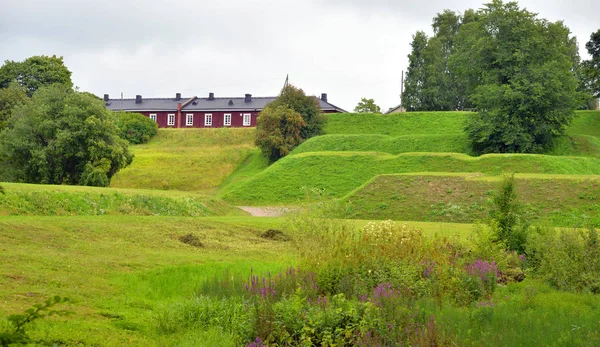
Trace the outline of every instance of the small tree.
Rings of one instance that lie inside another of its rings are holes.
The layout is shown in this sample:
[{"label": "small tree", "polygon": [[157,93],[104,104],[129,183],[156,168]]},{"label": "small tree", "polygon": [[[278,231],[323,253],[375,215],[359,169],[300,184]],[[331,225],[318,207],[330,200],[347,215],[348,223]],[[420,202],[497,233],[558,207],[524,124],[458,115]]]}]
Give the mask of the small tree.
[{"label": "small tree", "polygon": [[6,129],[0,133],[0,152],[2,156],[0,166],[10,171],[9,177],[17,181],[48,184],[73,184],[99,186],[107,186],[114,174],[131,163],[132,157],[127,147],[127,142],[119,137],[113,115],[107,110],[103,102],[87,94],[74,91],[68,86],[56,84],[51,86],[41,88],[35,92],[30,102],[15,108]]},{"label": "small tree", "polygon": [[288,107],[282,105],[275,107],[266,107],[259,115],[257,122],[257,132],[256,145],[260,147],[264,155],[273,163],[280,158],[290,153],[302,140],[301,131],[306,124],[302,117],[299,113]]},{"label": "small tree", "polygon": [[374,99],[371,99],[361,98],[361,100],[356,107],[355,106],[354,112],[359,113],[381,113],[381,110],[379,106],[375,104]]},{"label": "small tree", "polygon": [[115,114],[120,132],[120,137],[126,139],[132,144],[139,144],[146,143],[151,138],[157,134],[158,128],[157,123],[142,114],[138,113],[119,112]]},{"label": "small tree", "polygon": [[513,250],[521,253],[525,251],[526,231],[528,226],[524,221],[522,217],[522,207],[517,198],[516,189],[514,178],[514,174],[505,176],[498,192],[492,198],[492,206],[490,213],[491,224],[495,230],[495,236],[497,240],[503,242],[509,250]]},{"label": "small tree", "polygon": [[267,107],[276,108],[282,105],[292,109],[296,112],[300,114],[305,123],[301,130],[300,134],[302,139],[307,139],[321,134],[326,120],[321,112],[320,105],[316,97],[312,96],[306,96],[303,90],[289,84],[283,88],[279,97],[275,100],[267,105]]}]

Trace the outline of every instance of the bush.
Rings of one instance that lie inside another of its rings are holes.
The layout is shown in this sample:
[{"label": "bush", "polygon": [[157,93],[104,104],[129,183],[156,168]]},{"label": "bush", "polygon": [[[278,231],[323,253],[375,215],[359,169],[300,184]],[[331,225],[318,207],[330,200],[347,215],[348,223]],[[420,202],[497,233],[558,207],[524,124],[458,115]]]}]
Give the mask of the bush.
[{"label": "bush", "polygon": [[521,254],[525,252],[526,233],[529,226],[523,217],[522,206],[517,199],[516,189],[514,177],[514,174],[505,176],[499,189],[492,198],[492,207],[490,211],[491,226],[496,236],[497,241],[504,243],[508,250],[517,252]]},{"label": "bush", "polygon": [[127,140],[132,144],[140,144],[148,142],[151,138],[157,134],[158,128],[158,124],[140,113],[116,112],[117,124],[120,131],[120,137]]},{"label": "bush", "polygon": [[264,108],[259,115],[257,122],[257,132],[256,145],[260,147],[265,157],[274,162],[291,152],[302,140],[300,133],[302,129],[306,124],[299,113],[286,106],[269,107]]},{"label": "bush", "polygon": [[322,115],[319,102],[315,97],[305,95],[304,91],[291,85],[288,85],[283,88],[279,97],[275,100],[267,105],[267,107],[275,108],[279,106],[285,106],[292,109],[296,112],[300,114],[305,124],[301,127],[300,135],[302,139],[307,139],[321,134],[326,120],[324,116]]}]

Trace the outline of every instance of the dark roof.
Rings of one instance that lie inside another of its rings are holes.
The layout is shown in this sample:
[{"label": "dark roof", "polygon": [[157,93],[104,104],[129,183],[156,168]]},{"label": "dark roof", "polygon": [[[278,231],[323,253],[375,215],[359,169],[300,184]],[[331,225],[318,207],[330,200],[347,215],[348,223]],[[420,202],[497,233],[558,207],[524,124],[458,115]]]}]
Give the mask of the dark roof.
[{"label": "dark roof", "polygon": [[[278,97],[251,97],[251,102],[245,102],[245,97],[218,97],[211,100],[207,98],[197,98],[182,108],[182,111],[238,111],[261,110],[269,103]],[[178,104],[182,104],[191,99],[189,97],[182,97],[180,101],[173,98],[142,98],[142,103],[135,103],[136,99],[109,99],[106,103],[106,107],[110,110],[116,111],[120,110],[131,111],[177,111]],[[347,112],[336,106],[317,98],[323,111],[328,111]]]}]

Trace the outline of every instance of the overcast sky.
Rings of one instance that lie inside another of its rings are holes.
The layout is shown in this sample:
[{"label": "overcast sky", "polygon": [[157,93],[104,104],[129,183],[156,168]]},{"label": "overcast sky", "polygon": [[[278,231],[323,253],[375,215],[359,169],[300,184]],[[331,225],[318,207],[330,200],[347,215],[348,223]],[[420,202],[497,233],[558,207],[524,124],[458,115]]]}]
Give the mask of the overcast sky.
[{"label": "overcast sky", "polygon": [[[277,95],[288,73],[292,83],[313,96],[328,92],[329,102],[351,111],[362,97],[372,98],[385,110],[400,103],[401,70],[406,70],[412,35],[419,29],[431,34],[431,19],[445,8],[462,12],[469,8],[479,9],[485,1],[463,0],[426,0],[416,1],[394,0],[311,0],[297,1],[275,0],[225,0],[219,1],[159,0],[0,0],[0,59],[20,61],[32,55],[62,55],[77,87],[100,96],[107,93],[116,98],[123,92],[125,97],[134,97],[137,93],[147,97],[170,97],[179,91],[185,96],[203,96],[213,91],[216,96],[241,96],[247,92],[259,97]],[[596,0],[522,0],[519,5],[552,21],[563,20],[579,41],[582,58],[588,59],[584,46],[592,33],[600,28],[600,14]]]}]

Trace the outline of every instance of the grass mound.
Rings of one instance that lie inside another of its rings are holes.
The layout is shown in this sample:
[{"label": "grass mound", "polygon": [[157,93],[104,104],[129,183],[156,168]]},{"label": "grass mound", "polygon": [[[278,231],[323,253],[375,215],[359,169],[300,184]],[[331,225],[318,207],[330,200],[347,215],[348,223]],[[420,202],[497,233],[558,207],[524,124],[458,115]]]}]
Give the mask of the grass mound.
[{"label": "grass mound", "polygon": [[110,187],[121,188],[152,189],[159,189],[189,191],[199,191],[211,193],[254,151],[254,129],[244,128],[221,128],[219,129],[160,129],[157,135],[147,144],[131,146],[131,150],[135,155],[133,163],[113,177]]},{"label": "grass mound", "polygon": [[421,172],[460,172],[483,173],[489,175],[499,175],[505,172],[551,174],[596,175],[600,174],[600,159],[589,157],[573,157],[513,154],[493,154],[474,158],[463,154],[447,153],[407,153],[396,155],[358,152],[310,152],[287,157],[272,165],[268,168],[236,186],[236,188],[223,193],[223,198],[236,204],[248,204],[265,205],[288,204],[308,200],[314,188],[318,188],[318,193],[327,197],[340,198],[376,176],[383,174]]},{"label": "grass mound", "polygon": [[49,216],[70,215],[143,215],[180,216],[199,216],[240,215],[245,213],[221,200],[203,195],[168,191],[135,190],[73,186],[39,185],[7,183],[2,183],[5,187],[5,194],[0,194],[0,215],[44,215]]},{"label": "grass mound", "polygon": [[[499,184],[501,177],[487,177],[465,174],[407,174],[403,175],[385,175],[379,176],[342,199],[348,206],[340,217],[363,219],[381,219],[435,221],[470,223],[487,218],[489,200]],[[583,227],[589,225],[600,226],[600,176],[516,175],[518,199],[524,204],[532,220],[547,222],[554,226],[571,227]]]}]

